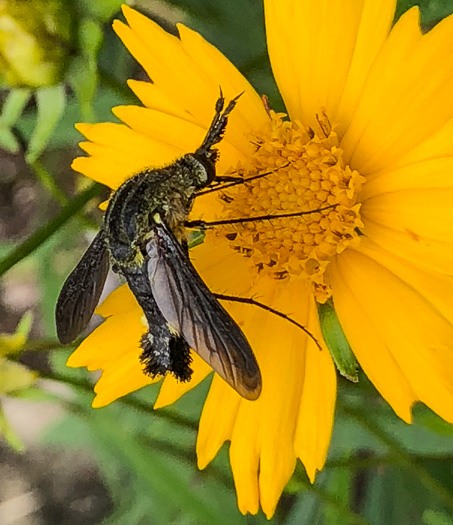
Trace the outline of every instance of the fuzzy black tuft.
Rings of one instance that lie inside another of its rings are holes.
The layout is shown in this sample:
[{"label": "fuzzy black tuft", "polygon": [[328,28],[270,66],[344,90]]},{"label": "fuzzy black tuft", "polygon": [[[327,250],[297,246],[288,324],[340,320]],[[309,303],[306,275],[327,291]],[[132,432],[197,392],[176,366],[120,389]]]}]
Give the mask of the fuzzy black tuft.
[{"label": "fuzzy black tuft", "polygon": [[153,378],[159,375],[163,376],[169,371],[171,363],[168,349],[163,349],[164,351],[157,352],[153,344],[153,338],[151,334],[147,333],[142,336],[140,341],[140,345],[142,352],[139,359],[143,366],[143,372]]},{"label": "fuzzy black tuft", "polygon": [[170,372],[178,381],[185,382],[190,381],[193,371],[190,366],[192,359],[189,346],[184,339],[178,336],[172,336],[166,340],[166,345],[159,344],[159,339],[153,337],[151,333],[146,333],[141,337],[140,345],[142,352],[140,356],[140,361],[144,366],[143,370],[145,374],[153,378],[159,375],[164,376]]},{"label": "fuzzy black tuft", "polygon": [[170,341],[170,372],[174,375],[176,379],[182,382],[186,382],[190,380],[193,372],[192,368],[190,367],[192,360],[189,346],[183,338],[175,336]]}]

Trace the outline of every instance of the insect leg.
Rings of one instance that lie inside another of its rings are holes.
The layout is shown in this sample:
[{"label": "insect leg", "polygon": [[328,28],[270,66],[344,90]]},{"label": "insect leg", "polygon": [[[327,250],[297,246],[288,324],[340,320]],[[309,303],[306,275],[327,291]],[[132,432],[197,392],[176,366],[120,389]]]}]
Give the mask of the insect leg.
[{"label": "insect leg", "polygon": [[252,298],[246,298],[215,293],[212,294],[219,300],[222,300],[243,303],[258,307],[279,317],[287,321],[301,329],[306,334],[311,338],[320,350],[323,350],[320,344],[313,334],[303,325],[299,323],[287,315],[271,307]]},{"label": "insect leg", "polygon": [[207,228],[224,225],[235,224],[268,220],[296,217],[314,213],[318,213],[326,210],[335,208],[338,204],[334,204],[325,207],[307,211],[295,212],[285,214],[273,215],[265,215],[253,217],[227,219],[223,220],[207,222],[202,220],[186,221],[185,226],[189,228],[207,229]]},{"label": "insect leg", "polygon": [[205,190],[197,192],[196,197],[215,192],[221,190],[227,189],[231,187],[249,182],[265,177],[274,173],[280,169],[286,168],[290,164],[285,164],[285,165],[270,171],[259,174],[246,178],[238,177],[222,176],[214,178],[214,182],[225,183],[214,187],[211,187]]}]

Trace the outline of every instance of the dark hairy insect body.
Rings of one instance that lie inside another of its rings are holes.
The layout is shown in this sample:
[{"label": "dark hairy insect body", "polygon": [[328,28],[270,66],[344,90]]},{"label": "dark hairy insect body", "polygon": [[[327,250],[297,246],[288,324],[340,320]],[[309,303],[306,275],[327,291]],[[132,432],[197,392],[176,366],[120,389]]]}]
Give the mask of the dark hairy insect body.
[{"label": "dark hairy insect body", "polygon": [[179,242],[186,244],[184,223],[191,209],[197,187],[207,184],[206,168],[190,155],[186,155],[168,167],[141,172],[126,181],[114,194],[108,206],[104,220],[105,241],[113,263],[113,270],[126,278],[129,287],[143,310],[149,329],[139,342],[142,349],[141,359],[145,372],[152,376],[163,375],[170,371],[180,381],[189,381],[192,372],[190,368],[191,360],[189,346],[177,331],[172,330],[159,308],[154,297],[148,272],[146,247],[148,243],[155,242],[154,232],[157,227],[156,220],[163,221]]},{"label": "dark hairy insect body", "polygon": [[211,293],[193,267],[187,255],[185,225],[197,191],[208,186],[215,178],[215,165],[218,155],[213,146],[222,139],[228,116],[236,104],[238,96],[225,107],[222,95],[216,103],[216,113],[202,145],[194,153],[185,155],[167,167],[145,170],[125,181],[113,195],[109,203],[102,228],[64,285],[59,297],[56,310],[57,334],[63,343],[72,342],[87,325],[95,309],[104,285],[110,262],[114,271],[124,276],[146,319],[148,330],[140,341],[144,371],[151,376],[171,373],[182,382],[191,379],[190,347],[197,353],[242,396],[248,399],[257,399],[261,390],[261,376],[258,365],[249,344],[241,330]]},{"label": "dark hairy insect body", "polygon": [[106,238],[107,245],[114,261],[119,267],[128,266],[141,256],[140,245],[155,224],[154,215],[158,212],[180,243],[185,239],[185,231],[184,224],[191,209],[197,187],[196,180],[207,182],[206,171],[201,164],[190,155],[186,155],[171,165],[164,168],[144,171],[130,178],[114,193],[107,209],[104,221],[104,228],[108,234]]}]

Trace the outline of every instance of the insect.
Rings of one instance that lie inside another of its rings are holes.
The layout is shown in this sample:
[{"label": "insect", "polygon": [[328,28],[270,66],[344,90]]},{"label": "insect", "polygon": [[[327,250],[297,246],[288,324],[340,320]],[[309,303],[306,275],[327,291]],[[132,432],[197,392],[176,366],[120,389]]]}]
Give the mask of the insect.
[{"label": "insect", "polygon": [[218,374],[244,398],[252,400],[259,398],[262,384],[260,370],[249,343],[239,327],[209,290],[191,263],[188,255],[185,225],[197,192],[216,181],[216,163],[219,151],[213,147],[222,140],[229,116],[239,97],[232,99],[227,106],[221,92],[216,104],[214,117],[202,144],[194,153],[186,154],[168,166],[157,169],[147,169],[126,180],[112,196],[105,214],[103,225],[78,264],[63,285],[56,305],[56,323],[58,338],[64,344],[71,342],[85,329],[97,305],[111,264],[113,271],[123,276],[141,308],[148,324],[148,330],[141,338],[141,358],[145,373],[151,376],[172,374],[180,381],[188,381],[192,375],[190,347],[209,364]]}]

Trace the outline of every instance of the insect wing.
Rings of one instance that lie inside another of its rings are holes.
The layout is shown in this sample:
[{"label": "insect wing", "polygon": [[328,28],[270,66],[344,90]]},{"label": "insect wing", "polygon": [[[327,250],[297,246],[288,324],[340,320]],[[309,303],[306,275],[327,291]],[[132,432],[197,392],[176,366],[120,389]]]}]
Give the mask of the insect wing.
[{"label": "insect wing", "polygon": [[64,344],[71,342],[85,329],[89,322],[99,301],[109,269],[109,258],[102,229],[94,239],[80,261],[65,282],[58,298],[56,309],[56,324],[58,339]]},{"label": "insect wing", "polygon": [[164,223],[158,223],[153,229],[153,236],[146,246],[147,253],[149,257],[148,270],[153,294],[160,310],[170,326],[180,333],[192,349],[201,357],[229,384],[244,398],[252,400],[259,398],[261,390],[261,374],[249,343],[238,326],[209,290],[196,271],[173,234]]}]

